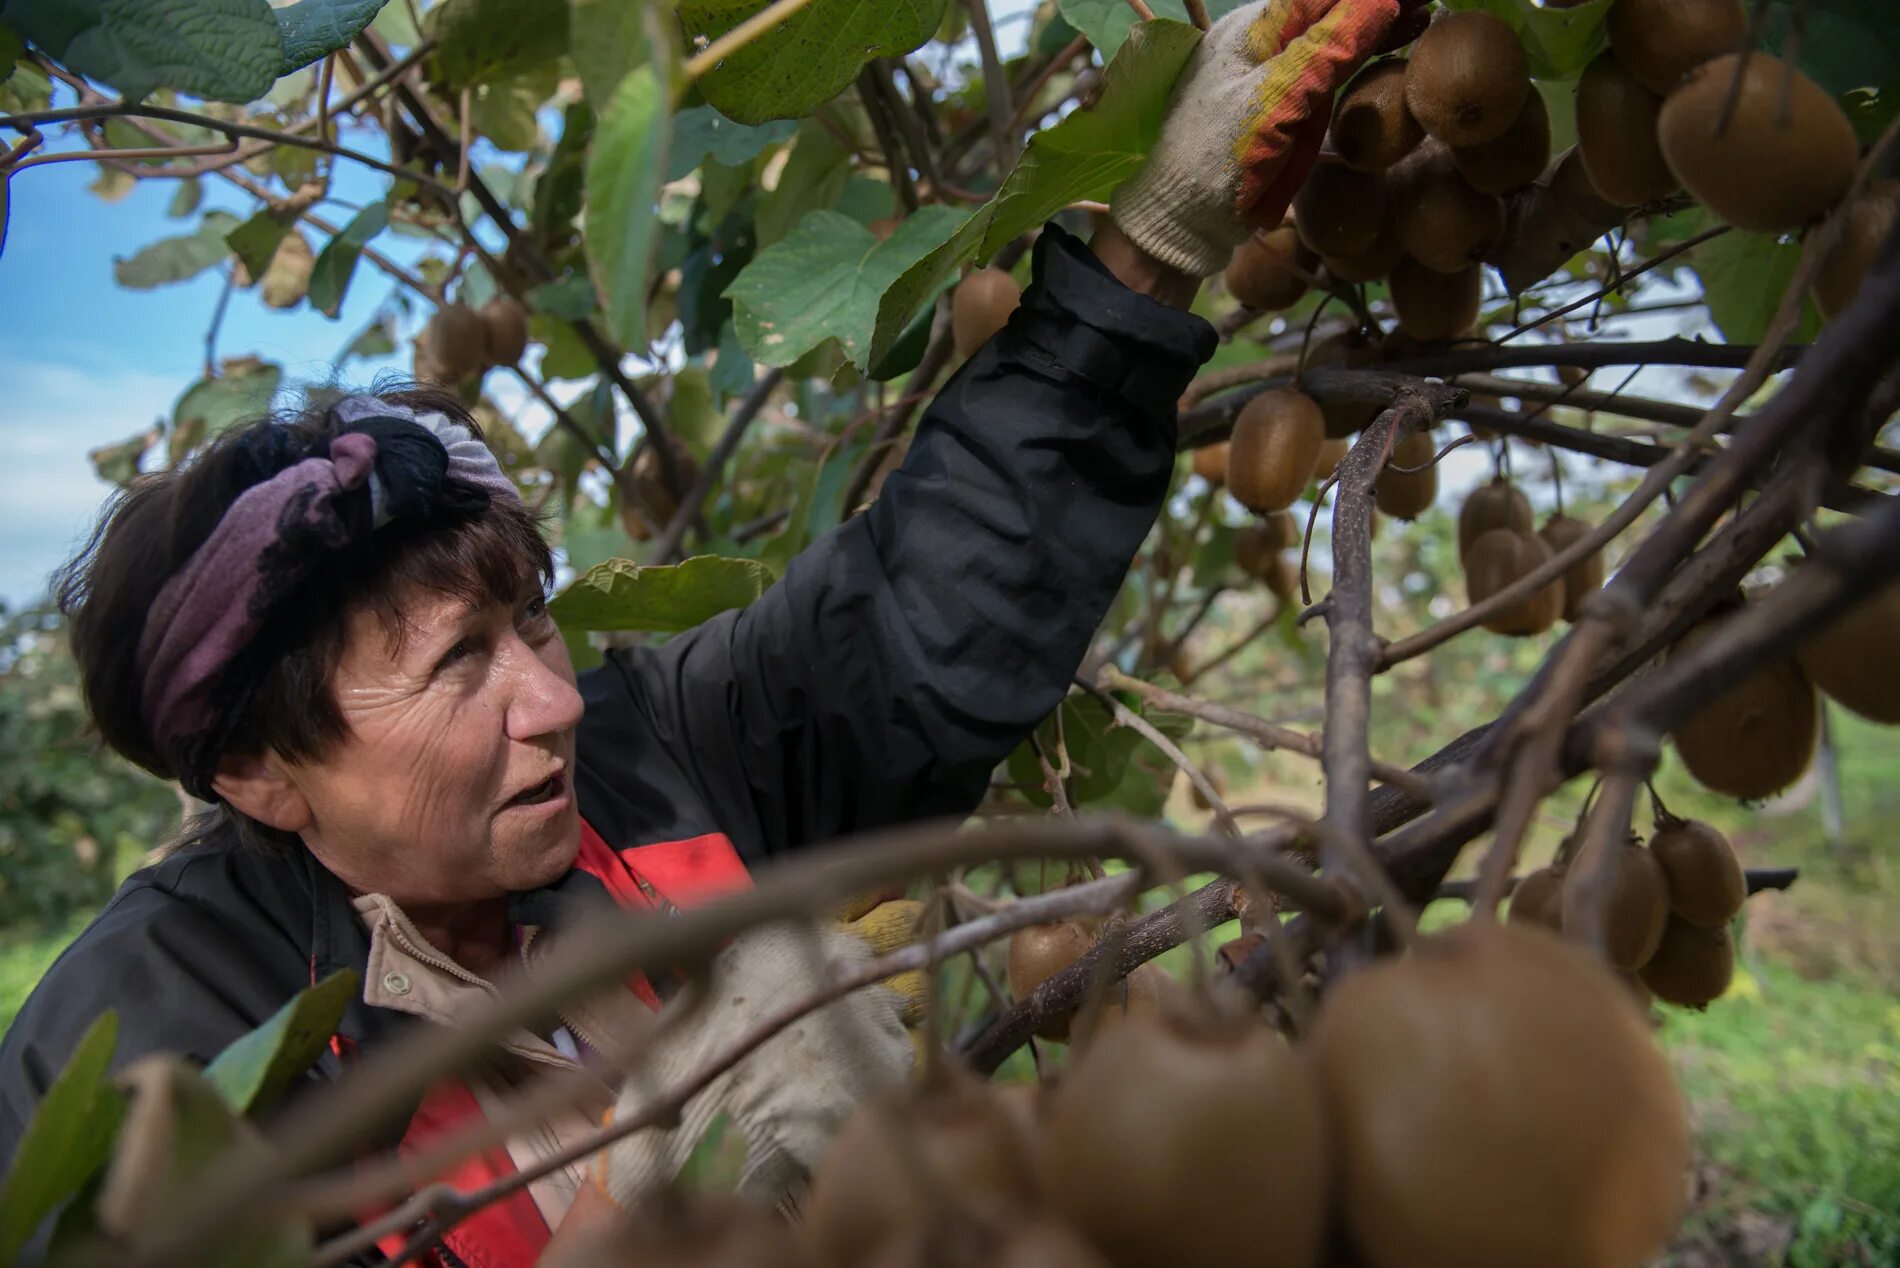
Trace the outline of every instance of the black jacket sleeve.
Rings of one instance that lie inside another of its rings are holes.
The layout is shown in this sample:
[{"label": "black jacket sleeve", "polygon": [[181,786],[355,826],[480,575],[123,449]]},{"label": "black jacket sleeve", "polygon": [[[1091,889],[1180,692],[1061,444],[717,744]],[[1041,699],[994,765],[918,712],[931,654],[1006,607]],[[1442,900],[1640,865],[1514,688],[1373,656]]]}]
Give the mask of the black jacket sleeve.
[{"label": "black jacket sleeve", "polygon": [[742,853],[756,857],[892,822],[970,812],[983,794],[989,772],[1061,699],[1167,491],[1175,453],[1175,401],[1215,344],[1207,322],[1129,291],[1074,237],[1051,225],[1035,247],[1032,282],[1008,327],[956,372],[924,414],[908,456],[867,510],[811,545],[761,599],[658,648],[616,652],[582,680],[589,706],[581,737],[585,808],[614,800],[616,779],[639,780],[640,754],[666,751]]}]

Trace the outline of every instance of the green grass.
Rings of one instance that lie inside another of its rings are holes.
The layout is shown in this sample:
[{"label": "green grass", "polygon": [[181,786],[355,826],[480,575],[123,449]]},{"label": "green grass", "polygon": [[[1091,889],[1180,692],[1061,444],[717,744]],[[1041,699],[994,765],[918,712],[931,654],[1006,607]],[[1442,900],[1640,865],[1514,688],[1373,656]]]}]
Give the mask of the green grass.
[{"label": "green grass", "polygon": [[49,965],[84,927],[90,918],[89,913],[73,918],[67,925],[49,928],[0,931],[0,1033],[10,1026],[19,1009]]}]

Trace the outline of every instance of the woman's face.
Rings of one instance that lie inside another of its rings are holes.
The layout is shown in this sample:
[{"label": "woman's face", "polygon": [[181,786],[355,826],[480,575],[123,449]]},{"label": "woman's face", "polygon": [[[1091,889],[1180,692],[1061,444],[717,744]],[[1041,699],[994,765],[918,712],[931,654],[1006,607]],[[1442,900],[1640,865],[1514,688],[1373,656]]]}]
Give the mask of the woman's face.
[{"label": "woman's face", "polygon": [[313,854],[352,887],[416,906],[477,901],[551,882],[570,868],[578,852],[579,824],[572,783],[576,728],[583,712],[569,656],[538,588],[514,603],[472,608],[462,600],[428,591],[408,596],[400,639],[369,611],[354,617],[333,686],[350,735],[318,761],[290,766],[286,773],[308,808],[308,825],[299,830]]}]

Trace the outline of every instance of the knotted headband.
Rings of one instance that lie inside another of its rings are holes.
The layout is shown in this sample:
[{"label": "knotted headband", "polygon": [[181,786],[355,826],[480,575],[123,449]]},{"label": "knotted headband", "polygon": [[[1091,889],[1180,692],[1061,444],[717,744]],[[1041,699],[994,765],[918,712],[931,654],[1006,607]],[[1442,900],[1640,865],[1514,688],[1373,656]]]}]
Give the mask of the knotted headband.
[{"label": "knotted headband", "polygon": [[187,790],[203,800],[216,799],[211,784],[229,724],[230,695],[222,690],[227,672],[278,608],[326,558],[396,521],[423,522],[445,513],[476,514],[492,499],[519,500],[514,486],[472,431],[439,413],[421,413],[369,396],[355,396],[339,401],[331,411],[347,428],[330,440],[326,451],[283,466],[286,431],[275,426],[258,429],[250,458],[261,468],[282,467],[233,500],[207,538],[161,589],[146,618],[137,653],[142,679],[141,710],[153,742]]}]

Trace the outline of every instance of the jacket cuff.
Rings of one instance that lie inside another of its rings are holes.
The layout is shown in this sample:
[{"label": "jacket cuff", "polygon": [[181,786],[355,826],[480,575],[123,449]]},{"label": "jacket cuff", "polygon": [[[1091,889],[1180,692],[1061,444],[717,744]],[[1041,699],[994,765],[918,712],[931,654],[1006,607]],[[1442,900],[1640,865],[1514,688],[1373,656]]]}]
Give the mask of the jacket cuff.
[{"label": "jacket cuff", "polygon": [[1205,319],[1130,290],[1074,235],[1053,223],[1045,226],[1032,251],[1032,281],[1007,328],[1010,335],[1032,345],[1066,371],[1157,416],[1171,418],[1189,381],[1218,346],[1216,331]]}]

